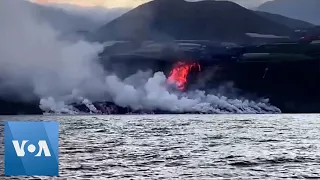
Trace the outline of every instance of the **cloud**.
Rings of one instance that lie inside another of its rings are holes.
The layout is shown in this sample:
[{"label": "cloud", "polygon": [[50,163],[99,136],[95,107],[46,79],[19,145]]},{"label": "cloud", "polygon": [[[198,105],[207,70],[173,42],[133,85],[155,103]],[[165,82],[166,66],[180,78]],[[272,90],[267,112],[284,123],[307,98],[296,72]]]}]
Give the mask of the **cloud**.
[{"label": "cloud", "polygon": [[[265,2],[269,1],[271,0],[228,0],[234,2],[244,7],[249,8],[254,8]],[[200,0],[187,0],[190,1],[202,1]],[[222,1],[226,1],[224,0],[219,0]]]},{"label": "cloud", "polygon": [[[1,0],[0,11],[0,48],[0,96],[6,97],[9,92],[17,98],[29,99],[35,96],[39,97],[51,95],[52,96],[58,96],[72,90],[79,85],[83,87],[86,81],[92,82],[98,80],[97,75],[101,68],[97,68],[93,63],[97,53],[102,51],[102,46],[98,44],[93,44],[80,40],[75,43],[59,40],[61,27],[57,28],[51,27],[52,23],[45,21],[47,18],[41,19],[35,6],[31,3],[19,0]],[[53,12],[52,16],[58,15]],[[75,23],[70,21],[69,24]]]},{"label": "cloud", "polygon": [[106,8],[132,8],[149,1],[150,0],[34,0],[35,2],[42,3],[67,3],[85,7],[91,7],[98,6]]},{"label": "cloud", "polygon": [[[85,7],[93,7],[97,6],[107,8],[133,8],[137,6],[147,2],[151,0],[33,0],[39,3],[67,3]],[[229,0],[238,3],[243,6],[246,7],[251,8],[256,7],[261,4],[270,0]],[[198,0],[187,0],[190,1],[200,1]]]},{"label": "cloud", "polygon": [[82,6],[78,6],[70,4],[49,3],[48,3],[46,4],[42,4],[42,5],[61,9],[65,12],[71,15],[75,15],[79,16],[83,18],[89,18],[94,21],[97,22],[101,22],[105,23],[118,17],[129,10],[128,8],[123,8],[125,7],[119,8],[106,8],[99,6],[92,6],[86,7]]},{"label": "cloud", "polygon": [[40,4],[27,1],[21,1],[33,12],[34,18],[44,23],[48,24],[57,30],[61,31],[63,33],[69,34],[76,31],[92,31],[96,29],[114,19],[118,17],[129,10],[125,8],[117,8],[105,9],[107,8],[97,6],[93,7],[85,7],[68,4],[48,3],[42,3]]},{"label": "cloud", "polygon": [[269,0],[232,0],[232,1],[241,5],[248,8],[254,8],[262,4],[263,3],[268,2],[266,1],[271,1]]}]

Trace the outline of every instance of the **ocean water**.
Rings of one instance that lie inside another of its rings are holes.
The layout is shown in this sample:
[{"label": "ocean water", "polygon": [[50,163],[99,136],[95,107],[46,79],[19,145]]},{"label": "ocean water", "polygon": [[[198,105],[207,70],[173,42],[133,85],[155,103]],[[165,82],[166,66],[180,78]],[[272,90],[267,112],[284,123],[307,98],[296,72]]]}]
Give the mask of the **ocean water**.
[{"label": "ocean water", "polygon": [[0,168],[3,169],[3,120],[57,120],[60,124],[60,177],[51,178],[43,177],[24,177],[16,178],[3,177],[3,171],[0,174],[0,179],[184,179],[285,179],[320,179],[320,115],[315,114],[297,115],[284,114],[286,115],[136,115],[114,116],[14,116],[0,117],[1,147]]}]

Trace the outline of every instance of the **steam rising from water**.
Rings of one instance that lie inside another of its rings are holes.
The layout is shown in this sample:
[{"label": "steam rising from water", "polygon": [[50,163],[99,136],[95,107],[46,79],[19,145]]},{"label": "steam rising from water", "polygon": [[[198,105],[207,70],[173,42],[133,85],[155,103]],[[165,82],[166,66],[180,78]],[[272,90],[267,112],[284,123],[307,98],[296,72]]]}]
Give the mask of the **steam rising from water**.
[{"label": "steam rising from water", "polygon": [[0,5],[0,77],[0,95],[3,99],[8,93],[20,99],[29,100],[36,98],[40,99],[40,108],[46,111],[69,113],[78,113],[69,103],[80,102],[84,104],[94,113],[99,111],[90,102],[99,101],[111,101],[122,107],[130,107],[135,110],[147,109],[148,110],[163,110],[179,112],[195,112],[224,113],[228,112],[239,113],[250,113],[281,112],[278,108],[271,106],[265,101],[254,102],[246,100],[232,99],[219,95],[208,95],[202,91],[195,91],[183,93],[179,92],[172,92],[168,90],[166,82],[167,78],[162,72],[158,72],[154,73],[150,71],[144,72],[140,71],[123,80],[120,79],[116,76],[104,71],[97,61],[97,54],[103,50],[103,44],[91,43],[81,40],[75,42],[64,41],[59,38],[59,32],[46,24],[38,22],[25,2],[17,0],[1,0]]},{"label": "steam rising from water", "polygon": [[[207,94],[203,91],[194,91],[183,93],[174,92],[169,92],[167,86],[167,77],[161,72],[156,72],[150,79],[147,72],[145,72],[145,77],[144,82],[137,86],[129,85],[142,79],[143,75],[131,77],[123,82],[115,76],[108,76],[106,79],[106,83],[108,87],[108,91],[111,95],[113,102],[121,106],[129,106],[133,109],[158,109],[179,112],[195,112],[226,113],[230,112],[235,113],[254,113],[279,112],[279,109],[268,105],[266,101],[257,102],[246,100],[234,99],[230,99],[224,96],[220,95]],[[143,74],[141,71],[137,73]]]}]

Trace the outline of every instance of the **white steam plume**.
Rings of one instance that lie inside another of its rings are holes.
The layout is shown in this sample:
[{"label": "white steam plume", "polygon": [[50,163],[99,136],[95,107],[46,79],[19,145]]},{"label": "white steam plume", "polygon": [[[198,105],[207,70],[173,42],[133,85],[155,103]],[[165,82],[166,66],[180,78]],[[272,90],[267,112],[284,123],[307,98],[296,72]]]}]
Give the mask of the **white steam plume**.
[{"label": "white steam plume", "polygon": [[126,107],[128,106],[135,110],[146,109],[153,110],[155,109],[178,112],[192,112],[215,113],[257,113],[280,112],[278,108],[269,105],[266,100],[261,100],[257,102],[243,99],[230,99],[224,96],[220,95],[207,94],[203,91],[193,91],[184,93],[174,92],[169,92],[166,85],[167,79],[165,75],[161,72],[156,73],[150,78],[151,72],[138,72],[138,73],[122,81],[115,76],[110,76],[106,77],[107,92],[111,95],[113,102],[121,106]]},{"label": "white steam plume", "polygon": [[154,109],[181,112],[189,112],[224,113],[228,112],[237,113],[250,113],[281,112],[277,108],[269,105],[265,101],[255,102],[246,100],[232,99],[219,95],[208,95],[202,91],[195,91],[183,93],[168,91],[166,84],[166,77],[161,71],[154,74],[151,72],[139,72],[123,80],[114,75],[108,75],[97,62],[97,54],[103,50],[103,45],[96,43],[91,43],[81,40],[75,42],[63,41],[59,38],[59,32],[48,25],[38,21],[30,9],[23,1],[17,0],[0,0],[0,98],[12,94],[21,99],[29,100],[35,97],[41,99],[39,107],[48,112],[77,113],[70,103],[75,102],[81,102],[87,106],[92,112],[99,112],[90,102],[99,101],[112,101],[118,105],[124,107],[130,107],[135,110],[140,110],[145,109],[150,110]]}]

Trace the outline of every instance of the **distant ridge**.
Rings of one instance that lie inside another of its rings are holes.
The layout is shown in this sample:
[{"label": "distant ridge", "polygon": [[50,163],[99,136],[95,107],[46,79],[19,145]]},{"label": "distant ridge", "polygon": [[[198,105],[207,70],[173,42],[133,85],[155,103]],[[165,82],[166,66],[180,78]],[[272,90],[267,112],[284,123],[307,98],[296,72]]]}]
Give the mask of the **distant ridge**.
[{"label": "distant ridge", "polygon": [[272,0],[274,1],[269,1],[261,5],[257,8],[257,10],[271,13],[278,14],[288,17],[305,21],[309,22],[316,25],[320,25],[320,0]]},{"label": "distant ridge", "polygon": [[41,22],[45,22],[47,23],[55,29],[58,30],[63,33],[67,33],[74,32],[80,30],[91,31],[98,28],[101,24],[83,15],[83,16],[76,15],[69,12],[61,8],[52,6],[39,4],[23,0],[22,2],[25,6],[29,8],[31,12],[35,14],[35,18]]},{"label": "distant ridge", "polygon": [[315,25],[301,20],[300,20],[289,18],[281,15],[269,13],[268,12],[256,11],[254,12],[258,13],[261,16],[268,19],[278,23],[281,24],[282,24],[290,28],[294,29],[309,28],[314,26]]},{"label": "distant ridge", "polygon": [[249,33],[272,34],[282,36],[288,36],[293,31],[290,27],[276,22],[264,17],[253,11],[247,9],[235,3],[227,1],[210,1],[210,0],[195,2],[189,2],[182,0],[156,0],[144,4],[130,11],[118,18],[103,26],[95,33],[93,38],[100,41],[113,40],[147,40],[184,39],[195,39],[200,40],[204,39],[221,41],[240,42],[244,42],[247,38],[245,33]]}]

